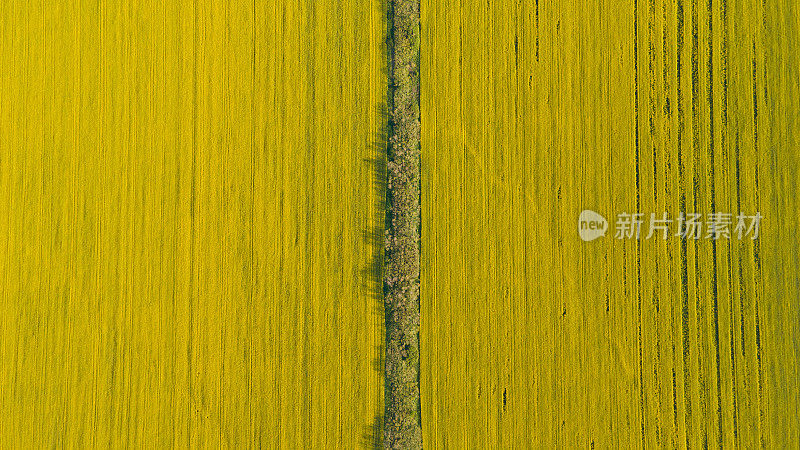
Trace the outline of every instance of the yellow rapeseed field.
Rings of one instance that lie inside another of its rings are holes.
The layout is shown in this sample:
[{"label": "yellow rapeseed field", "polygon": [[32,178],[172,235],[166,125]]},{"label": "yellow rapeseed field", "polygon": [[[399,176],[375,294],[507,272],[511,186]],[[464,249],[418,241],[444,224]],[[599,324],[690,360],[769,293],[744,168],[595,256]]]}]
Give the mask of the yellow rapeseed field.
[{"label": "yellow rapeseed field", "polygon": [[[383,0],[99,0],[95,1],[9,0],[0,4],[0,448],[190,447],[345,448],[380,446],[384,411],[384,319],[382,282],[387,116],[387,2]],[[622,448],[653,447],[796,448],[800,445],[800,200],[800,112],[800,4],[790,0],[649,0],[601,1],[421,0],[421,74],[422,174],[420,380],[423,445],[429,448]],[[731,238],[681,240],[672,222],[668,238],[647,238],[651,215],[732,213]],[[586,243],[578,235],[581,211],[592,210],[608,219],[607,235]],[[642,214],[641,239],[615,239],[619,213]],[[758,239],[735,236],[736,214],[763,215]]]},{"label": "yellow rapeseed field", "polygon": [[356,1],[103,0],[95,1],[5,1],[0,8],[0,408],[0,448],[123,447],[263,447],[310,448],[370,445],[381,435],[382,394],[380,292],[376,293],[381,246],[374,233],[383,226],[379,199],[386,92],[385,9],[379,1]]},{"label": "yellow rapeseed field", "polygon": [[[799,445],[800,280],[798,276],[799,186],[798,108],[800,5],[791,1],[663,0],[607,2],[422,0],[422,259],[421,394],[424,441],[429,448],[607,448],[656,447],[795,448]],[[763,215],[759,239],[645,239],[650,213],[678,218],[680,212],[721,212],[738,213]],[[578,239],[578,215],[586,208],[601,213],[610,221],[607,236],[588,243]],[[645,213],[641,240],[614,238],[617,213]]]}]

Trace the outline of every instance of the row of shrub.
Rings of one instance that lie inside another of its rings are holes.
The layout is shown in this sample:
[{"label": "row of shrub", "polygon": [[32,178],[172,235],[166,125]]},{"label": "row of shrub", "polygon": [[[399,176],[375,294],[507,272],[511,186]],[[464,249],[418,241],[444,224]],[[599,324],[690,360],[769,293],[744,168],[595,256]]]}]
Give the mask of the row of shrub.
[{"label": "row of shrub", "polygon": [[384,280],[386,339],[384,445],[388,448],[421,448],[423,442],[420,415],[419,359],[420,287],[420,158],[419,53],[420,26],[419,21],[419,0],[391,0],[389,12],[389,138],[387,152],[387,222],[385,238],[386,262]]}]

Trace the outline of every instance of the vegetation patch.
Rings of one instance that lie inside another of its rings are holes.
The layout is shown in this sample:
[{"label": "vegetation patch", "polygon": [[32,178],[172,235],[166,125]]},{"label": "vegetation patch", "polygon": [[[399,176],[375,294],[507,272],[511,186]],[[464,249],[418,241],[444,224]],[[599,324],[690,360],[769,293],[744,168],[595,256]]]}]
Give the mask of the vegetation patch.
[{"label": "vegetation patch", "polygon": [[385,241],[386,267],[384,282],[386,325],[385,405],[384,443],[387,448],[422,448],[421,418],[420,413],[419,358],[420,226],[420,163],[419,48],[420,37],[419,0],[392,0],[389,9],[389,139],[387,151],[387,221]]}]

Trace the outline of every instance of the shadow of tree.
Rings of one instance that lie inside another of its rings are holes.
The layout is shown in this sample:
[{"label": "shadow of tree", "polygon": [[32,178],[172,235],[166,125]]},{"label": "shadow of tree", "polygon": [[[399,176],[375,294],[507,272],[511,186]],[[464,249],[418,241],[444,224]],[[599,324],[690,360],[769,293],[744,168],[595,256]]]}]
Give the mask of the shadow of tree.
[{"label": "shadow of tree", "polygon": [[[384,234],[386,222],[386,184],[388,132],[388,114],[384,97],[378,104],[376,113],[380,126],[372,139],[370,147],[370,156],[362,161],[369,166],[371,187],[372,207],[372,216],[362,235],[366,246],[370,251],[369,259],[361,270],[361,282],[363,290],[368,293],[373,305],[369,319],[379,328],[380,343],[375,350],[372,362],[372,368],[381,385],[384,384],[385,323],[384,304]],[[362,445],[366,448],[382,448],[384,407],[383,396],[384,389],[379,389],[377,403],[378,407],[373,422],[365,427],[362,434]],[[384,42],[381,47],[383,54],[386,55],[386,47]],[[383,73],[388,81],[388,74],[384,65]]]}]

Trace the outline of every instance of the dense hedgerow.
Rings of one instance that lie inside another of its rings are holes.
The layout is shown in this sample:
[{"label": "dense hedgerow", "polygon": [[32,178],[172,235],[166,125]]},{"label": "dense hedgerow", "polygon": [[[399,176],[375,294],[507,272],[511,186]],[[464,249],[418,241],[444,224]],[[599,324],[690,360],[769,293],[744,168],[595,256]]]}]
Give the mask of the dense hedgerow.
[{"label": "dense hedgerow", "polygon": [[419,0],[393,0],[390,12],[390,103],[389,116],[390,136],[388,144],[387,177],[387,199],[388,209],[385,241],[386,263],[385,280],[386,344],[386,374],[384,443],[387,448],[422,448],[422,433],[420,419],[419,352],[420,234],[420,123],[419,100]]}]

